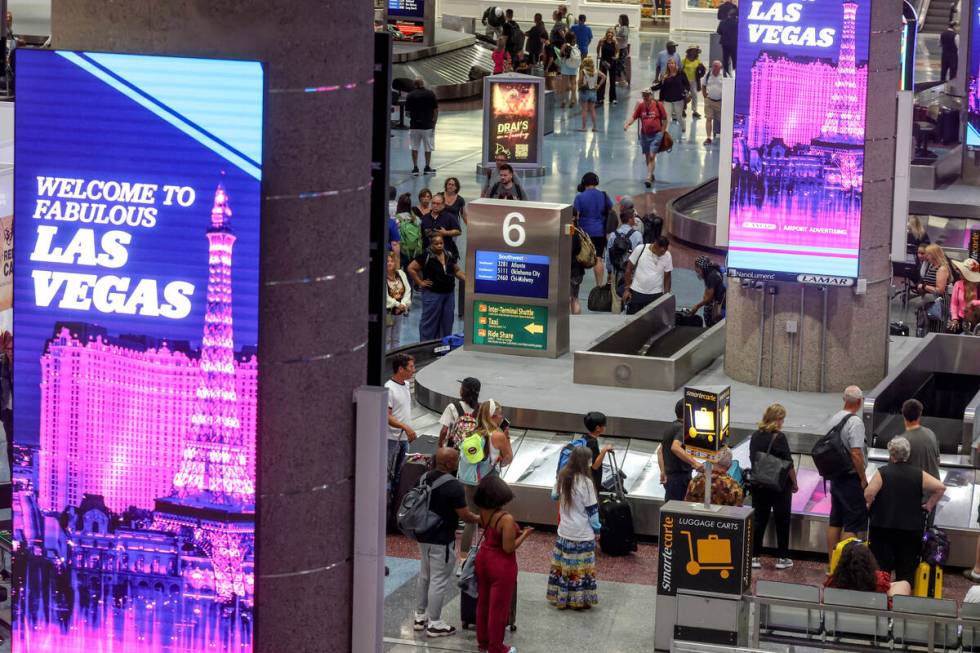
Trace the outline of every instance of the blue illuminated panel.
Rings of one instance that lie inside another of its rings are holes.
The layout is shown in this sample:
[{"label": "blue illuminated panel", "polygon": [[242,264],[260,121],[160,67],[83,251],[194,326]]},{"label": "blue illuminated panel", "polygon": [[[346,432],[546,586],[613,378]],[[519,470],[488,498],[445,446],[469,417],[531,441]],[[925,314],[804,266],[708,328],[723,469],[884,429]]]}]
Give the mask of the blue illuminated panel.
[{"label": "blue illuminated panel", "polygon": [[549,257],[540,255],[498,252],[482,250],[476,250],[475,292],[480,293],[530,298],[548,298]]}]

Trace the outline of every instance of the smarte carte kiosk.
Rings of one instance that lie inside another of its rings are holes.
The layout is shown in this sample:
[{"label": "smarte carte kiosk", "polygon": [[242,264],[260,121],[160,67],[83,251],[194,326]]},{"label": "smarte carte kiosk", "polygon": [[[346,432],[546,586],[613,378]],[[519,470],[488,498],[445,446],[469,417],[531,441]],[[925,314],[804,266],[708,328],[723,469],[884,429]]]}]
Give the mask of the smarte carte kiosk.
[{"label": "smarte carte kiosk", "polygon": [[[660,509],[660,522],[655,637],[655,651],[668,651],[674,639],[737,646],[746,646],[748,638],[748,608],[741,598],[751,584],[752,527],[752,507],[710,505],[710,483],[705,484],[705,504],[677,501],[669,501]],[[711,475],[711,466],[729,437],[730,387],[684,388],[684,424],[685,448],[693,455],[705,461],[705,473]]]}]

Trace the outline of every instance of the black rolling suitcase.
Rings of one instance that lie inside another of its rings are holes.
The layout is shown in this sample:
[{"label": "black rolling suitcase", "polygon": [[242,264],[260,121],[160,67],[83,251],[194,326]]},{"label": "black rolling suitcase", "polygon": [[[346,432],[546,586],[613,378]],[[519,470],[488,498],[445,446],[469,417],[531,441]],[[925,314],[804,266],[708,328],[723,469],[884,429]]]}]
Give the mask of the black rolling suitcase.
[{"label": "black rolling suitcase", "polygon": [[954,144],[959,142],[959,136],[960,116],[959,111],[945,107],[940,110],[938,118],[938,134],[939,139],[942,143],[947,145]]},{"label": "black rolling suitcase", "polygon": [[637,544],[631,507],[627,502],[622,485],[622,477],[614,452],[608,452],[610,463],[615,481],[615,490],[610,493],[602,493],[600,500],[599,510],[601,526],[600,535],[600,547],[603,553],[610,556],[625,556],[637,550]]},{"label": "black rolling suitcase", "polygon": [[[477,605],[478,599],[469,595],[465,592],[460,592],[460,602],[461,624],[463,630],[468,630],[471,626],[475,628],[477,617]],[[517,599],[516,588],[514,594],[512,601],[510,615],[508,621],[508,629],[513,632],[517,629],[516,621]]]}]

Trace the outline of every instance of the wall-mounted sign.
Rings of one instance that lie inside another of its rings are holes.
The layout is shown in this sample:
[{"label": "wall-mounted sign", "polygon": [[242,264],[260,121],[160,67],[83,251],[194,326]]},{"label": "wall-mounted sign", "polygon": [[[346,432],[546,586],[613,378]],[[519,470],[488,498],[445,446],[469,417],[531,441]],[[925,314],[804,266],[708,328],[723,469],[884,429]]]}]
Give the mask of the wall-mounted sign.
[{"label": "wall-mounted sign", "polygon": [[712,460],[720,449],[728,443],[730,423],[730,387],[719,388],[709,387],[702,388],[684,387],[684,422],[685,446],[694,456]]},{"label": "wall-mounted sign", "polygon": [[980,229],[974,229],[969,232],[968,254],[970,258],[980,261]]},{"label": "wall-mounted sign", "polygon": [[546,256],[532,254],[512,253],[476,250],[475,291],[481,293],[525,297],[548,298],[550,258]]},{"label": "wall-mounted sign", "polygon": [[547,349],[548,339],[548,308],[544,306],[522,305],[480,301],[475,301],[472,328],[473,344],[542,350]]},{"label": "wall-mounted sign", "polygon": [[16,446],[35,452],[18,479],[14,535],[21,593],[13,636],[17,650],[71,653],[111,649],[135,653],[251,651],[254,604],[258,298],[264,74],[260,63],[25,49],[18,53],[14,249]]},{"label": "wall-mounted sign", "polygon": [[505,74],[486,77],[484,84],[484,133],[483,154],[484,164],[490,166],[498,155],[504,155],[515,169],[538,168],[541,164],[542,158],[544,107],[544,78],[519,74]]},{"label": "wall-mounted sign", "polygon": [[729,223],[729,268],[740,274],[772,273],[776,279],[795,281],[800,274],[845,278],[857,277],[862,204],[870,2],[825,0],[791,3],[769,0],[754,0],[740,16]]}]

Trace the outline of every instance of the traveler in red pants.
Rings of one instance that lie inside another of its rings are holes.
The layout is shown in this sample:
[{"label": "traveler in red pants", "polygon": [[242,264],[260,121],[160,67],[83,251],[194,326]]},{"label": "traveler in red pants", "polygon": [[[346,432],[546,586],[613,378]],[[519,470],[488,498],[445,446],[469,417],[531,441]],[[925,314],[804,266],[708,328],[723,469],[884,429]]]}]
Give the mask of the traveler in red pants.
[{"label": "traveler in red pants", "polygon": [[498,475],[491,475],[481,481],[475,493],[474,502],[480,510],[480,526],[485,530],[476,560],[476,572],[479,590],[477,606],[477,640],[479,649],[488,653],[516,653],[516,648],[505,646],[503,641],[517,582],[518,569],[515,552],[532,531],[530,527],[521,529],[510,514],[502,509],[514,498],[512,490]]}]

